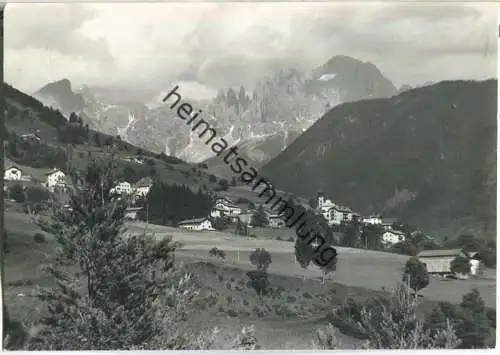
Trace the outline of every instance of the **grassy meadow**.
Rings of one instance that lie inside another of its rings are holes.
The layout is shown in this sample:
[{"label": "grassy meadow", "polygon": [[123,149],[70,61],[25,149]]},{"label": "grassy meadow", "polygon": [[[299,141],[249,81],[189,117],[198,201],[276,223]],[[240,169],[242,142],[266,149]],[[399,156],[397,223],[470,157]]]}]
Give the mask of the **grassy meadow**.
[{"label": "grassy meadow", "polygon": [[[201,289],[200,309],[192,320],[194,326],[200,328],[216,325],[220,328],[228,331],[228,336],[239,329],[239,325],[254,324],[260,344],[266,349],[310,349],[317,328],[326,324],[325,315],[337,306],[341,305],[348,296],[367,297],[381,293],[383,287],[389,288],[401,279],[401,271],[407,257],[395,254],[338,247],[339,257],[338,269],[334,276],[322,284],[320,270],[312,266],[304,271],[294,260],[293,243],[259,236],[272,231],[256,231],[257,238],[236,236],[232,233],[186,231],[175,228],[132,222],[127,225],[129,233],[151,232],[159,239],[171,234],[182,246],[176,253],[176,260],[195,275]],[[48,235],[44,243],[35,243],[32,236],[39,230],[26,214],[9,209],[5,214],[9,245],[9,251],[5,258],[5,283],[4,296],[12,317],[27,323],[40,317],[45,309],[32,295],[35,286],[48,286],[53,282],[40,271],[40,265],[51,260],[54,254],[55,243]],[[422,293],[430,302],[444,300],[456,303],[461,301],[462,295],[477,286],[487,306],[495,307],[495,284],[494,271],[482,279],[443,281],[432,279],[429,285]],[[249,262],[249,251],[263,247],[271,253],[273,261],[269,268],[270,284],[274,291],[263,303],[247,283],[246,271],[255,269]],[[226,260],[219,261],[209,257],[208,250],[214,246],[226,251]],[[345,349],[360,342],[353,338],[341,335]]]}]

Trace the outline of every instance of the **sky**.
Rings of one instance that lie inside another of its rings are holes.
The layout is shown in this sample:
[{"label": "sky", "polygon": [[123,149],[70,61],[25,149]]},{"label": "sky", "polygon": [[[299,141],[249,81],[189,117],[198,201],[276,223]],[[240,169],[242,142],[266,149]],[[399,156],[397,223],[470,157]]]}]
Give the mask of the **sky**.
[{"label": "sky", "polygon": [[86,85],[102,88],[126,88],[128,93],[141,98],[160,92],[175,82],[185,82],[194,96],[209,97],[222,87],[245,85],[249,91],[264,75],[281,68],[294,68],[307,71],[319,66],[335,55],[348,55],[374,64],[398,87],[404,84],[416,85],[450,79],[482,79],[496,77],[497,8],[487,4],[371,3],[313,3],[309,2],[269,3],[189,3],[7,4],[4,17],[5,79],[10,84],[30,94],[49,82],[65,78],[70,79],[74,86]]}]

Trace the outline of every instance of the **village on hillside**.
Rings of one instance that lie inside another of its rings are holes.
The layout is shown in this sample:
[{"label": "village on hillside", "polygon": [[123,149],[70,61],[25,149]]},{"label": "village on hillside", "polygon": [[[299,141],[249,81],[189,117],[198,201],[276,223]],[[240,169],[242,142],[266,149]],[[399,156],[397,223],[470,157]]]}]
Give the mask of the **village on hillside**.
[{"label": "village on hillside", "polygon": [[[342,246],[381,250],[417,256],[426,266],[429,274],[465,279],[470,275],[474,276],[479,273],[481,256],[478,251],[467,251],[461,248],[448,248],[429,235],[417,230],[410,230],[395,218],[383,218],[379,215],[363,216],[353,211],[348,207],[335,203],[322,193],[318,193],[308,207],[320,218],[324,219],[335,235],[337,245]],[[239,198],[236,202],[227,196],[214,194],[212,207],[209,214],[179,221],[175,224],[180,229],[199,232],[223,230],[227,231],[232,229],[234,233],[243,236],[256,237],[252,231],[256,228],[275,230],[287,228],[285,215],[263,205],[257,205],[248,200]],[[5,183],[4,190],[6,198],[15,201],[22,195],[30,194],[30,191],[42,190],[48,193],[57,193],[60,198],[66,197],[71,184],[69,176],[60,169],[48,169],[42,174],[39,169],[21,168],[13,164],[5,167],[4,176]],[[144,220],[149,223],[147,198],[154,183],[152,177],[145,177],[134,183],[120,180],[111,191],[130,203],[124,216],[129,220]],[[451,263],[457,258],[469,259],[470,267],[468,273],[452,273]],[[28,213],[35,213],[43,208],[35,203],[24,209]],[[138,164],[144,162],[136,157],[121,158]],[[344,240],[347,234],[352,235],[351,240]],[[414,249],[416,243],[420,244],[418,250]],[[350,228],[353,233],[345,232]],[[288,241],[295,241],[291,236]]]}]

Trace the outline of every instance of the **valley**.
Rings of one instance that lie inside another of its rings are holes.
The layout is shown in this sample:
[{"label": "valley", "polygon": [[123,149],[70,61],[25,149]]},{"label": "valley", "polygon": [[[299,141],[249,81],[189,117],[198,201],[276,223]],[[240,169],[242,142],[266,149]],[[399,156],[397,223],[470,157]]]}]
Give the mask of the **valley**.
[{"label": "valley", "polygon": [[[412,242],[418,236],[433,237],[432,248],[441,250],[454,241],[471,234],[481,252],[493,254],[496,176],[495,139],[496,123],[492,99],[496,92],[496,81],[445,81],[419,88],[398,90],[373,64],[337,55],[310,73],[286,69],[262,80],[253,92],[223,88],[213,100],[187,100],[205,113],[204,120],[217,129],[217,134],[241,148],[238,153],[270,180],[278,194],[305,208],[318,222],[339,254],[335,269],[326,271],[311,264],[304,268],[298,260],[296,232],[269,222],[283,217],[264,209],[263,198],[236,177],[222,157],[213,157],[197,132],[191,132],[167,104],[152,108],[138,102],[118,102],[96,96],[88,86],[75,90],[67,78],[47,85],[30,96],[6,84],[6,126],[4,167],[26,179],[6,181],[5,217],[8,251],[5,257],[5,301],[12,318],[31,328],[47,311],[33,295],[38,286],[53,286],[55,281],[43,273],[40,266],[54,260],[56,244],[51,234],[42,234],[30,217],[36,214],[31,207],[47,211],[49,207],[29,201],[28,190],[55,190],[49,183],[51,174],[66,171],[68,161],[80,172],[85,172],[92,157],[117,164],[115,184],[132,196],[132,188],[144,188],[146,192],[128,201],[125,237],[145,233],[160,242],[170,235],[179,244],[175,253],[176,270],[193,274],[200,291],[188,329],[199,330],[216,325],[224,330],[225,338],[234,338],[241,325],[255,325],[261,346],[266,349],[309,349],[317,329],[330,323],[333,312],[346,306],[348,299],[363,304],[378,297],[387,299],[389,290],[401,280],[408,259],[429,246]],[[478,290],[486,307],[495,308],[497,276],[491,267],[482,273],[463,280],[450,280],[434,274],[419,292],[423,302],[418,311],[424,314],[443,302],[459,305],[465,295]],[[258,249],[264,249],[272,259],[266,270],[269,284],[266,297],[259,293],[250,276],[256,267],[251,255]],[[361,340],[336,325],[344,349],[361,346]],[[384,221],[383,230],[373,232],[378,216],[393,217],[407,230],[403,233]],[[392,242],[403,249],[386,245],[385,233],[404,234],[405,239]],[[252,226],[261,211],[268,224]],[[210,254],[214,248],[226,256],[221,259]],[[240,211],[225,217],[224,209]],[[371,230],[374,246],[367,245]],[[147,186],[135,185],[149,179]]]}]

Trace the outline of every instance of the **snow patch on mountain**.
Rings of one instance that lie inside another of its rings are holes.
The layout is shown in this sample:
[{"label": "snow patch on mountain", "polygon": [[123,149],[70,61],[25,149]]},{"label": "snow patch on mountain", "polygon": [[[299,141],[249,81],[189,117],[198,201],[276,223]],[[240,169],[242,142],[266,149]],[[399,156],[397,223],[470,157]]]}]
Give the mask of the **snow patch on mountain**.
[{"label": "snow patch on mountain", "polygon": [[327,81],[331,80],[335,78],[337,74],[324,74],[317,79],[320,81]]}]

